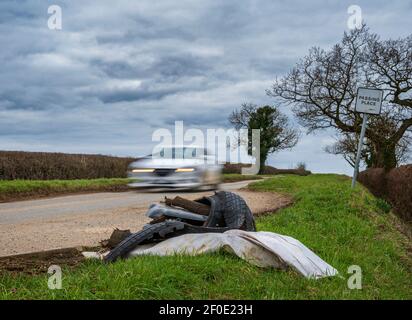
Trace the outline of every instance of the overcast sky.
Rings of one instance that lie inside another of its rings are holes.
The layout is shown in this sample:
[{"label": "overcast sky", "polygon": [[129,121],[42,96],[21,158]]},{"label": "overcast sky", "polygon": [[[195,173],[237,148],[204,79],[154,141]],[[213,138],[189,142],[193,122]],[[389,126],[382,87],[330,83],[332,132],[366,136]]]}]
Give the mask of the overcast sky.
[{"label": "overcast sky", "polygon": [[[138,156],[150,152],[153,145],[151,141],[152,132],[159,128],[171,128],[175,120],[183,120],[186,128],[210,128],[229,127],[227,116],[242,103],[273,104],[273,100],[265,94],[275,77],[284,74],[313,46],[328,48],[339,40],[347,27],[348,7],[353,4],[361,6],[363,18],[373,32],[380,34],[384,38],[396,38],[408,35],[412,29],[412,2],[403,0],[381,1],[348,1],[204,0],[74,1],[0,1],[0,150],[50,151]],[[269,164],[284,168],[292,167],[303,160],[312,171],[351,173],[351,169],[341,158],[323,153],[324,146],[334,142],[334,132],[319,132],[315,135],[307,135],[302,127],[302,136],[298,145],[290,152],[281,152],[270,157]],[[47,8],[53,4],[61,5],[63,22],[62,30],[49,30]],[[293,119],[293,115],[283,106],[283,111]]]}]

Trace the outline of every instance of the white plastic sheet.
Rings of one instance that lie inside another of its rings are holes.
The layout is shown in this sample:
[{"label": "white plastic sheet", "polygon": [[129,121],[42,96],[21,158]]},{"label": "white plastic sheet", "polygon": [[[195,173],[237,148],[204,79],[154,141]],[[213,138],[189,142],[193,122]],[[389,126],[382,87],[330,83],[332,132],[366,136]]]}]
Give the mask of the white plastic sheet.
[{"label": "white plastic sheet", "polygon": [[[157,244],[139,246],[129,254],[129,258],[141,255],[155,255],[164,256],[178,254],[198,255],[223,249],[232,253],[252,264],[262,267],[273,267],[277,269],[286,269],[291,268],[307,278],[319,278],[338,275],[337,270],[323,260],[299,241],[291,237],[269,232],[250,232],[239,230],[232,230],[222,233],[188,234],[166,240]],[[84,253],[86,257],[96,257],[92,254]]]}]

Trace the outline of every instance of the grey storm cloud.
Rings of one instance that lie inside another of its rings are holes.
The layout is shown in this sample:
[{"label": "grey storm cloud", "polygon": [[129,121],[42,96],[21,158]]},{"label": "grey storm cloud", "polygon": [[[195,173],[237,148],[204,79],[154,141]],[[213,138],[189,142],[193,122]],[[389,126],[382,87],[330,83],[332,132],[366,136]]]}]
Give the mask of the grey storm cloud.
[{"label": "grey storm cloud", "polygon": [[[338,41],[345,30],[350,1],[313,1],[233,0],[173,1],[127,0],[57,1],[52,2],[62,7],[63,29],[56,31],[47,28],[49,1],[16,1],[2,0],[0,6],[0,149],[99,153],[134,156],[150,152],[152,132],[157,128],[173,126],[174,121],[182,120],[188,126],[201,128],[228,127],[227,116],[242,103],[250,101],[259,104],[275,103],[265,94],[274,78],[287,72],[312,46],[329,47]],[[398,38],[411,30],[411,1],[362,0],[357,2],[370,28],[384,37]],[[325,132],[318,137],[304,136],[292,153],[286,152],[271,156],[272,164],[287,167],[305,160],[311,169],[347,172],[348,168],[341,159],[323,153],[319,140],[324,144],[332,142],[333,133]]]},{"label": "grey storm cloud", "polygon": [[168,89],[161,89],[140,88],[141,87],[133,89],[126,89],[114,90],[113,92],[107,91],[100,94],[99,98],[102,102],[107,103],[113,103],[125,101],[128,102],[132,101],[147,100],[153,100],[157,101],[170,94],[177,92],[176,90]]}]

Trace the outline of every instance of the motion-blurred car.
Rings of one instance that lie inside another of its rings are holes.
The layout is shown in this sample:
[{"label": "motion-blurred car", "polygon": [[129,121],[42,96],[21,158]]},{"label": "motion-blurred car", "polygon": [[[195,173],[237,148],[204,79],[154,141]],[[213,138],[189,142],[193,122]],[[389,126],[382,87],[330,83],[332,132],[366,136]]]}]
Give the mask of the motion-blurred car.
[{"label": "motion-blurred car", "polygon": [[216,160],[215,156],[210,153],[207,149],[198,147],[189,147],[172,146],[163,148],[158,152],[140,159],[130,164],[128,174],[129,178],[134,179],[128,186],[138,188],[142,187],[147,188],[151,187],[164,188],[177,188],[194,189],[204,187],[211,189],[217,189],[222,180],[222,166]]}]

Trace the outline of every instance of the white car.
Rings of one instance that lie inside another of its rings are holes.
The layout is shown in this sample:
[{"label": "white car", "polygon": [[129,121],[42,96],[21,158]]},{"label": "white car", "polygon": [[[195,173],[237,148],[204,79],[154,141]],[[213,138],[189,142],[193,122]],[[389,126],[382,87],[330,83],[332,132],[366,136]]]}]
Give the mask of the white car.
[{"label": "white car", "polygon": [[182,188],[193,189],[203,187],[207,187],[211,189],[217,189],[222,180],[222,167],[208,150],[204,148],[189,146],[190,147],[171,146],[163,148],[158,152],[140,159],[130,164],[128,172],[128,177],[135,180],[128,184],[131,187],[142,187],[146,188],[150,187],[165,188]]}]

